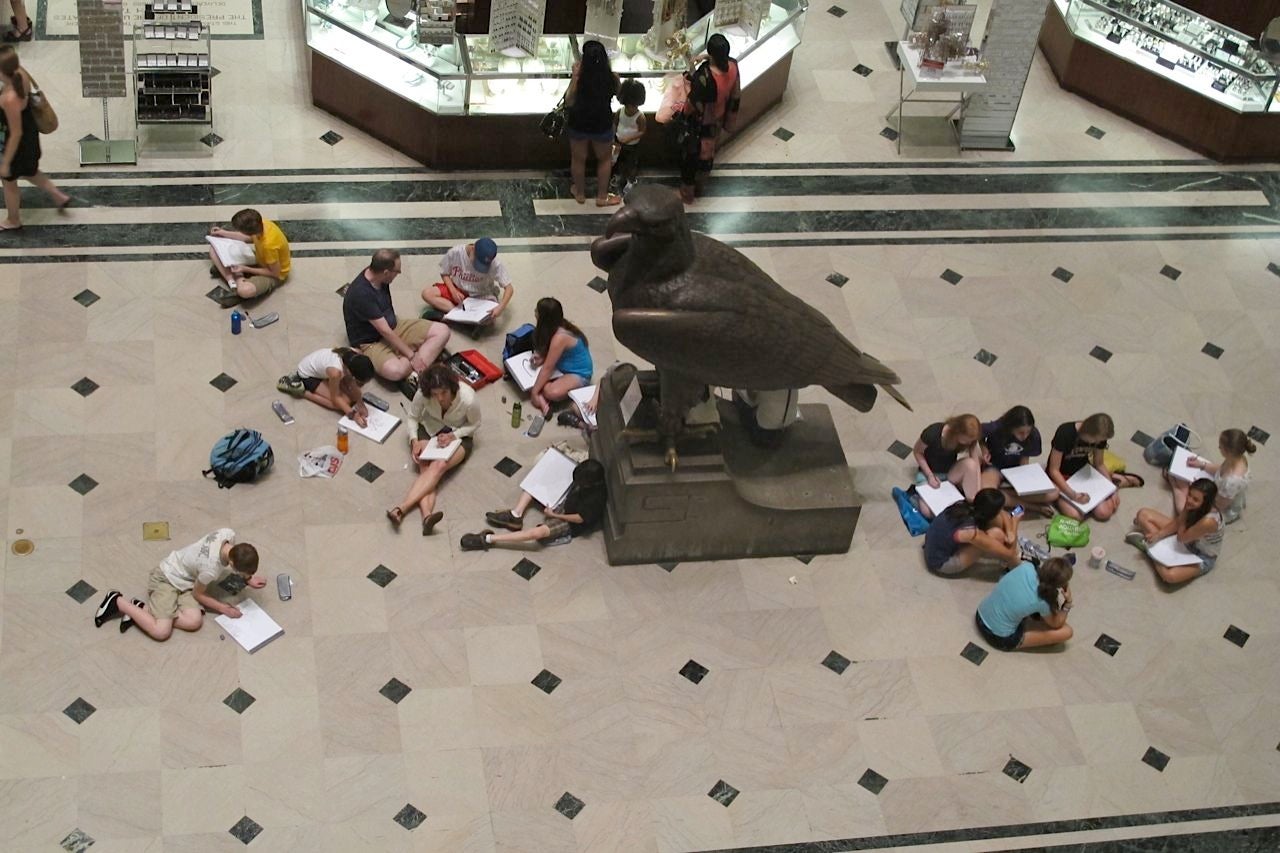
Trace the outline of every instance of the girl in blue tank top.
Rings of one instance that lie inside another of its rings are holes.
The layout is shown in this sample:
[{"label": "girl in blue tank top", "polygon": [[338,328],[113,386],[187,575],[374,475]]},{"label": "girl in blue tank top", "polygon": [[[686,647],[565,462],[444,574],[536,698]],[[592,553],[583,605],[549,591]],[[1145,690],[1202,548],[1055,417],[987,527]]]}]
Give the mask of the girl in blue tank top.
[{"label": "girl in blue tank top", "polygon": [[[546,297],[539,300],[535,309],[535,329],[533,339],[533,365],[540,368],[530,394],[530,401],[544,416],[549,413],[552,403],[566,399],[570,390],[589,385],[593,372],[593,364],[585,334],[574,324],[565,319],[561,303],[554,298]],[[563,375],[552,378],[554,371],[558,371]]]}]

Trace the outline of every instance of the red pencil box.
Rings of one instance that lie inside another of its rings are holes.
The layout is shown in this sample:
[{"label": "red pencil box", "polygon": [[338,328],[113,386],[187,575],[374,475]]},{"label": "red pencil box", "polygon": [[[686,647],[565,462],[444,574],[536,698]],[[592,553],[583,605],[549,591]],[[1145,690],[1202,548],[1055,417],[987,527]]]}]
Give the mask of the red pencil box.
[{"label": "red pencil box", "polygon": [[446,363],[459,377],[463,381],[473,388],[478,390],[502,377],[502,371],[477,350],[471,349],[452,354]]}]

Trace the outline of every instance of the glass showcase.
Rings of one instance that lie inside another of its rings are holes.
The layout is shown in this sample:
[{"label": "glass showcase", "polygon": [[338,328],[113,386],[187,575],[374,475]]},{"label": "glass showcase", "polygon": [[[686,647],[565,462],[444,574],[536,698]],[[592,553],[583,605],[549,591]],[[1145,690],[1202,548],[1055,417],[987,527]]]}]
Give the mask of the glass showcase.
[{"label": "glass showcase", "polygon": [[[407,3],[392,1],[396,8],[389,14],[387,0],[303,0],[308,47],[400,96],[438,114],[543,114],[554,107],[567,87],[573,66],[581,55],[582,35],[540,35],[532,52],[491,47],[489,35],[454,35],[452,39],[427,36],[413,15],[394,14]],[[744,88],[800,45],[809,0],[772,0],[755,39],[738,26],[717,27],[712,24],[713,12],[682,30],[671,47],[652,48],[641,35],[621,35],[610,61],[619,75],[639,79],[647,88],[646,110],[658,108],[665,76],[685,68],[683,49],[695,56],[704,51],[709,35],[720,32],[730,40],[732,55],[738,62]]]},{"label": "glass showcase", "polygon": [[1190,10],[1164,0],[1055,0],[1074,36],[1239,112],[1280,111],[1277,101],[1277,69],[1250,47],[1251,38]]}]

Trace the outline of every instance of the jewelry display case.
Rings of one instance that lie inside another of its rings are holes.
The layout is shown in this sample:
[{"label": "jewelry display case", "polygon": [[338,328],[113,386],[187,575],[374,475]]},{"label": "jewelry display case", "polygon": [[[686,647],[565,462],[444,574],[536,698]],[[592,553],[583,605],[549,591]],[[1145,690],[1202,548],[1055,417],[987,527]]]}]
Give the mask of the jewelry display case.
[{"label": "jewelry display case", "polygon": [[[559,165],[566,159],[564,140],[548,140],[538,132],[538,124],[563,96],[587,35],[540,35],[531,49],[496,49],[488,35],[454,34],[451,43],[442,44],[437,25],[429,42],[419,24],[417,8],[438,7],[440,3],[393,1],[393,11],[384,0],[302,0],[307,44],[311,51],[312,102],[429,165],[444,168],[537,168]],[[738,61],[743,92],[739,129],[783,97],[793,52],[801,42],[808,0],[773,0],[761,17],[755,38],[740,24],[716,27],[710,14],[657,45],[645,34],[620,34],[611,49],[611,66],[621,77],[638,79],[648,91],[644,110],[651,114],[659,105],[668,75],[684,70],[687,57],[704,53],[707,39],[717,31],[730,40],[732,56]],[[668,162],[672,155],[661,128],[654,127],[643,140],[645,163]],[[496,133],[508,144],[493,147],[473,143]]]},{"label": "jewelry display case", "polygon": [[1052,0],[1041,34],[1041,47],[1062,86],[1219,160],[1271,159],[1280,154],[1280,103],[1277,99],[1278,69],[1259,54],[1252,38],[1167,0]]}]

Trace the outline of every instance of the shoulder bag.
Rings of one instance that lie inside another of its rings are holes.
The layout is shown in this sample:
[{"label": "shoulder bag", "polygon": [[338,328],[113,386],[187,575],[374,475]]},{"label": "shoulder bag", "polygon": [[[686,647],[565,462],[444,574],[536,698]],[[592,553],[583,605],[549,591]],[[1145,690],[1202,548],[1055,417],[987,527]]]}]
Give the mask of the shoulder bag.
[{"label": "shoulder bag", "polygon": [[27,78],[30,84],[29,103],[39,134],[50,134],[58,129],[59,123],[57,115],[46,96],[39,88],[33,78],[28,73]]}]

